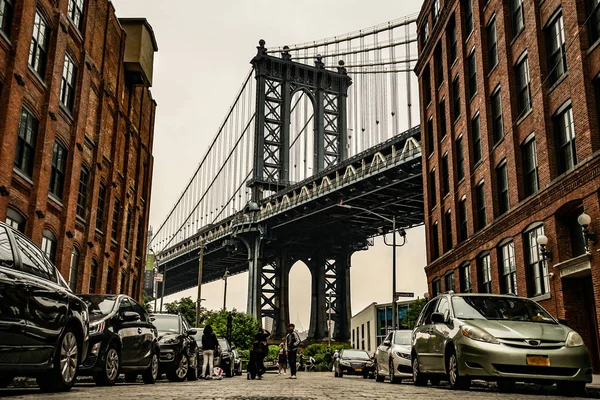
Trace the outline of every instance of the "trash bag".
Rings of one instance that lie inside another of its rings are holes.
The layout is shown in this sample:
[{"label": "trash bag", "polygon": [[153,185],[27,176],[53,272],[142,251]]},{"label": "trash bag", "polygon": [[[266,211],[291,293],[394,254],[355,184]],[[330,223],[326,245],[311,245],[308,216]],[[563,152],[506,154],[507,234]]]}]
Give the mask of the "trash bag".
[{"label": "trash bag", "polygon": [[219,380],[223,379],[223,370],[219,367],[214,367],[212,380]]}]

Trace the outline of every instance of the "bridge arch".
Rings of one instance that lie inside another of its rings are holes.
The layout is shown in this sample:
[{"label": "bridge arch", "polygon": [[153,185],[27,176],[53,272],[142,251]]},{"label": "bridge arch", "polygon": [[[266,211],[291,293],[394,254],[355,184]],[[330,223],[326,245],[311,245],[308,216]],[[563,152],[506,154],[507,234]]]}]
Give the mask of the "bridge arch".
[{"label": "bridge arch", "polygon": [[298,182],[312,175],[314,170],[315,138],[315,102],[314,95],[311,91],[304,87],[296,87],[291,95],[290,111],[289,122],[290,120],[289,130],[290,141],[289,152],[289,180],[292,182]]}]

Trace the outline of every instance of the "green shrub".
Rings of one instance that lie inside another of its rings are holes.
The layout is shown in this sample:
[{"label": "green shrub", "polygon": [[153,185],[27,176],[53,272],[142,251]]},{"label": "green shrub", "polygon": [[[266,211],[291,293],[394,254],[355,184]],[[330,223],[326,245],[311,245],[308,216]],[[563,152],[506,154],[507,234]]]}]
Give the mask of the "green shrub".
[{"label": "green shrub", "polygon": [[279,347],[278,345],[270,345],[269,348],[267,356],[265,357],[265,361],[272,361],[278,359]]},{"label": "green shrub", "polygon": [[239,354],[241,358],[241,359],[245,360],[249,360],[250,356],[250,350],[238,350]]}]

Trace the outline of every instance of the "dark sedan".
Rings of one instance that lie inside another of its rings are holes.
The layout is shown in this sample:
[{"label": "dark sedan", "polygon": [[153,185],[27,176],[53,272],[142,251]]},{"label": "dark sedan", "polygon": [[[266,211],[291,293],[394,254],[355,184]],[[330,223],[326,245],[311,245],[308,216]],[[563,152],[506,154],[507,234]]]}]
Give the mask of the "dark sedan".
[{"label": "dark sedan", "polygon": [[360,375],[366,378],[374,374],[374,362],[366,351],[353,349],[342,349],[339,356],[335,361],[334,366],[334,373],[335,377],[342,378],[344,374],[353,375]]},{"label": "dark sedan", "polygon": [[90,342],[88,354],[80,368],[80,375],[85,376],[92,375],[97,385],[113,385],[116,381],[120,372],[124,372],[127,382],[134,382],[141,372],[144,383],[152,384],[157,380],[159,359],[159,351],[156,328],[151,324],[147,312],[133,299],[125,295],[103,295],[90,294],[79,296],[87,303],[90,316]]},{"label": "dark sedan", "polygon": [[191,329],[187,321],[182,315],[178,314],[155,313],[150,316],[151,321],[158,330],[160,354],[159,374],[166,373],[168,380],[175,382],[185,381],[186,377],[190,381],[198,379],[198,353],[196,341],[193,336],[197,333],[195,329]]},{"label": "dark sedan", "polygon": [[87,352],[88,342],[88,313],[86,304],[73,294],[57,269],[41,250],[22,234],[0,222],[0,387],[7,387],[15,376],[27,376],[36,377],[40,388],[45,391],[68,391],[74,385],[78,370],[78,366]]}]

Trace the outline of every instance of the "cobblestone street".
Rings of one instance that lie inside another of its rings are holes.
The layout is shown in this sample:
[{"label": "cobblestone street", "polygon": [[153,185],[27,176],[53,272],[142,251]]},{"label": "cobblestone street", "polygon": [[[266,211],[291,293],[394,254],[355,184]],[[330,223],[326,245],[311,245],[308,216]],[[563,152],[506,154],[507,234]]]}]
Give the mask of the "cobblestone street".
[{"label": "cobblestone street", "polygon": [[[14,388],[0,390],[0,397],[15,399],[117,399],[121,400],[132,399],[285,399],[357,399],[365,398],[380,399],[409,399],[413,400],[442,398],[447,400],[456,399],[480,399],[485,397],[491,399],[543,399],[550,400],[562,398],[556,395],[554,388],[545,388],[533,385],[519,385],[515,394],[499,394],[495,385],[486,386],[482,384],[473,386],[470,391],[452,391],[445,386],[435,387],[416,387],[410,382],[397,385],[387,383],[377,383],[373,380],[365,380],[355,377],[334,378],[332,374],[324,373],[300,373],[298,380],[290,380],[269,372],[262,381],[247,381],[244,376],[218,381],[205,381],[174,383],[163,380],[154,385],[132,384],[121,383],[113,387],[100,387],[87,383],[78,384],[71,392],[51,395],[40,392],[36,387],[20,389]],[[595,389],[588,389],[588,398],[600,398],[600,393]]]}]

